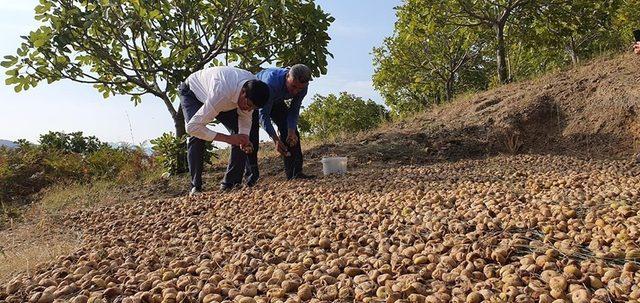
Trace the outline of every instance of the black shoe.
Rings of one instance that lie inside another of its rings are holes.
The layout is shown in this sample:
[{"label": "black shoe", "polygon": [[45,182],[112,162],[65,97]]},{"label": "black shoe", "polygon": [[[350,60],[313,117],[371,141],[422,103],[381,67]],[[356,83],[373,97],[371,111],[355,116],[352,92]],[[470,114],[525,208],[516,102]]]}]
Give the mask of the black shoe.
[{"label": "black shoe", "polygon": [[201,190],[194,187],[190,190],[189,196],[192,197],[202,194],[202,191]]},{"label": "black shoe", "polygon": [[223,192],[227,192],[231,191],[235,188],[237,187],[237,186],[225,184],[221,184],[219,188],[219,190]]},{"label": "black shoe", "polygon": [[250,188],[256,185],[257,181],[248,181],[246,184],[246,186]]},{"label": "black shoe", "polygon": [[300,173],[296,175],[291,179],[309,180],[315,179],[317,177],[314,175],[309,175],[302,173]]}]

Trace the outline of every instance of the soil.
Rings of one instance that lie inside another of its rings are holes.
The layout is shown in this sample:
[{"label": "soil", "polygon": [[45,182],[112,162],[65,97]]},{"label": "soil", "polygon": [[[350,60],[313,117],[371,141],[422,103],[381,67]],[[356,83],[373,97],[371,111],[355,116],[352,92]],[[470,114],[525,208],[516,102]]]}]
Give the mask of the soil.
[{"label": "soil", "polygon": [[567,155],[588,158],[629,158],[640,149],[640,57],[630,54],[598,58],[579,67],[560,71],[535,79],[502,86],[482,93],[460,98],[454,102],[436,107],[429,111],[366,134],[357,135],[355,139],[339,145],[325,144],[312,149],[308,153],[311,158],[331,153],[349,156],[358,163],[398,161],[405,163],[428,163],[436,161],[483,157],[503,153],[522,153]]}]

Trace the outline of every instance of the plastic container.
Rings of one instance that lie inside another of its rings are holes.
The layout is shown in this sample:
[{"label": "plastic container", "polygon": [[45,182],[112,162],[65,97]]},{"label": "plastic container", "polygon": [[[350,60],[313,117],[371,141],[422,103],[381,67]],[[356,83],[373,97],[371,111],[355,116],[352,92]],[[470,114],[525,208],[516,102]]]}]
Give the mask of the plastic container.
[{"label": "plastic container", "polygon": [[337,173],[335,174],[343,174],[347,172],[347,157],[323,157],[321,161],[323,165],[323,174],[326,175]]}]

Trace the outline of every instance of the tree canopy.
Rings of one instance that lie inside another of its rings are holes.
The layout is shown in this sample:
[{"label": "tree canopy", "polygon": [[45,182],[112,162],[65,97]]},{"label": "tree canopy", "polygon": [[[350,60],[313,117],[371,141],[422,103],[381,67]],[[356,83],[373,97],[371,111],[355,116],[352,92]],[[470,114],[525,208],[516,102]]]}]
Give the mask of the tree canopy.
[{"label": "tree canopy", "polygon": [[108,0],[93,1],[72,0],[42,0],[35,8],[35,18],[41,26],[24,37],[15,55],[7,55],[1,65],[8,68],[6,84],[13,85],[16,92],[28,89],[43,81],[49,83],[64,79],[92,85],[106,97],[113,95],[129,95],[134,103],[141,102],[141,95],[152,95],[163,101],[174,121],[178,138],[185,133],[183,115],[179,107],[174,106],[178,84],[191,73],[210,65],[233,65],[256,72],[263,63],[283,65],[303,63],[311,67],[315,75],[326,73],[329,37],[327,31],[333,19],[311,0]]},{"label": "tree canopy", "polygon": [[632,42],[631,31],[640,16],[640,2],[619,0],[590,1],[488,0],[475,1],[467,0],[405,0],[396,10],[397,20],[393,35],[385,39],[383,45],[374,49],[374,85],[381,93],[394,114],[400,115],[452,99],[455,94],[471,90],[483,90],[489,87],[532,76],[552,69],[579,62],[607,51],[627,48]]}]

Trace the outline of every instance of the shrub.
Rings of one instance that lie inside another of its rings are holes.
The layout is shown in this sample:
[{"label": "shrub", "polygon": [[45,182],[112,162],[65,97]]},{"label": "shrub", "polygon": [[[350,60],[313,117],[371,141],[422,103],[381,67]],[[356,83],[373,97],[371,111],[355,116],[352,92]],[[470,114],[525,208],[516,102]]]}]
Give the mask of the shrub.
[{"label": "shrub", "polygon": [[373,128],[389,118],[389,113],[384,106],[378,104],[371,100],[365,100],[354,95],[343,92],[338,96],[331,94],[325,97],[320,95],[314,96],[312,103],[305,109],[301,115],[299,126],[302,133],[320,138],[326,138],[344,132],[355,132]]},{"label": "shrub", "polygon": [[[70,136],[60,133],[51,132],[46,135],[41,136],[41,145],[31,144],[24,140],[19,140],[17,149],[0,148],[0,202],[7,202],[31,195],[52,184],[89,183],[98,180],[102,180],[126,183],[137,180],[142,180],[146,172],[156,172],[154,163],[141,147],[120,147],[114,148],[91,137],[81,138],[80,132]],[[76,142],[69,145],[63,142]]]},{"label": "shrub", "polygon": [[83,136],[83,132],[75,132],[68,134],[60,132],[51,132],[40,136],[39,142],[41,147],[46,150],[55,150],[67,153],[76,153],[85,155],[93,153],[108,146],[107,144],[100,141],[94,136]]},{"label": "shrub", "polygon": [[[176,137],[172,132],[168,133],[164,133],[159,137],[150,141],[152,143],[153,153],[157,162],[163,169],[166,174],[173,175],[182,173],[187,171],[187,136]],[[213,155],[213,151],[215,148],[212,143],[207,141],[205,144],[204,162],[211,165],[211,158]]]}]

